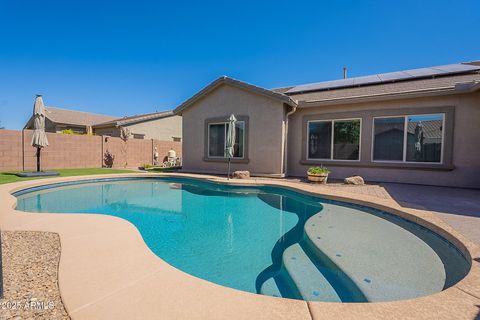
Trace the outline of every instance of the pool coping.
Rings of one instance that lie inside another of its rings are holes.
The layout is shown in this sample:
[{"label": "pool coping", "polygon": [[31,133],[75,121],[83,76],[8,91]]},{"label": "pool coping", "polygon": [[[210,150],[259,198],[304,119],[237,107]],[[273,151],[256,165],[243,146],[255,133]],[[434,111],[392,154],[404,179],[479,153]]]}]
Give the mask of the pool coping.
[{"label": "pool coping", "polygon": [[[60,236],[62,249],[59,270],[59,285],[65,307],[72,319],[86,319],[90,318],[113,319],[123,318],[134,319],[161,318],[176,319],[300,319],[369,318],[373,319],[396,318],[433,318],[437,319],[474,318],[480,315],[480,248],[431,212],[424,210],[404,208],[393,200],[335,190],[281,179],[260,179],[230,180],[216,176],[180,173],[129,173],[53,178],[46,180],[32,180],[0,185],[0,230],[24,230],[57,232]],[[364,303],[341,303],[311,302],[262,296],[225,287],[189,275],[169,265],[150,251],[135,226],[129,222],[120,218],[105,215],[59,214],[45,214],[39,215],[14,210],[16,199],[11,193],[26,188],[63,182],[95,179],[133,177],[156,177],[183,177],[237,185],[255,185],[276,186],[328,199],[349,202],[383,210],[419,224],[439,234],[458,248],[473,265],[467,276],[455,285],[441,292],[428,296],[414,299],[390,302]]]}]

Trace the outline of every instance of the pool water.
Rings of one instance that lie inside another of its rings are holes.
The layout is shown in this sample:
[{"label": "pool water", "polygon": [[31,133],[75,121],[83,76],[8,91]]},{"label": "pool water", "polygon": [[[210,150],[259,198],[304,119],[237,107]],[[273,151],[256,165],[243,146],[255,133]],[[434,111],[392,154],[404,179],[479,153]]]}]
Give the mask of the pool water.
[{"label": "pool water", "polygon": [[348,302],[384,301],[412,298],[438,292],[458,282],[469,271],[469,264],[456,248],[437,235],[415,224],[374,209],[327,200],[276,187],[230,186],[203,181],[179,178],[132,178],[126,179],[109,179],[64,184],[25,190],[16,193],[18,210],[33,212],[101,214],[113,215],[129,221],[137,227],[148,247],[158,256],[173,266],[195,276],[229,287],[250,292],[295,299]]}]

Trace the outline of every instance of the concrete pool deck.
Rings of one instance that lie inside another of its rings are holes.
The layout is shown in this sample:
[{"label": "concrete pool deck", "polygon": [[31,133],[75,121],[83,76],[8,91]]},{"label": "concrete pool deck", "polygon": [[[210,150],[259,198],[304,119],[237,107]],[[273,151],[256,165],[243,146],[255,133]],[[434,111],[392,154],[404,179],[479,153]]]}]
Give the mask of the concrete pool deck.
[{"label": "concrete pool deck", "polygon": [[[5,230],[25,230],[57,232],[60,236],[62,250],[59,268],[59,283],[63,301],[70,316],[74,319],[285,319],[390,319],[394,318],[429,319],[474,319],[480,317],[480,247],[461,234],[435,214],[429,211],[402,206],[393,199],[346,191],[341,188],[326,188],[285,180],[262,179],[232,180],[212,176],[181,174],[119,174],[56,178],[45,180],[36,180],[0,185],[0,229]],[[150,251],[135,226],[125,220],[111,216],[101,215],[27,213],[13,210],[16,200],[10,193],[28,187],[68,181],[85,180],[95,178],[171,176],[172,175],[206,179],[226,183],[276,185],[337,200],[343,200],[378,208],[396,214],[430,228],[440,234],[458,247],[472,262],[472,267],[468,275],[454,286],[436,294],[411,300],[379,303],[340,303],[310,302],[262,296],[225,287],[191,276],[169,265]]]},{"label": "concrete pool deck", "polygon": [[[394,201],[404,208],[420,209],[432,212],[476,244],[480,246],[480,189],[470,189],[421,185],[404,184],[394,183],[383,183],[360,185],[348,185],[333,182],[326,185],[314,185],[321,192],[331,189],[347,193],[360,194],[383,199],[389,199]],[[301,184],[308,184],[305,180],[288,178],[289,181]]]}]

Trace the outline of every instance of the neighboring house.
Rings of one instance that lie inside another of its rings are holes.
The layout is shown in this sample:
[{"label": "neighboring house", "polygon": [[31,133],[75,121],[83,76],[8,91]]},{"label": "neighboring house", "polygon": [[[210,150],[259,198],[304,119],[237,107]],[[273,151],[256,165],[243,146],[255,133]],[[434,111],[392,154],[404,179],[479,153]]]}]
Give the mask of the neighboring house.
[{"label": "neighboring house", "polygon": [[368,181],[378,181],[480,188],[480,61],[418,69],[294,86],[269,90],[226,77],[220,77],[174,110],[183,118],[183,171],[226,174],[227,160],[224,155],[227,118],[233,113],[237,118],[237,137],[232,170],[249,170],[253,175],[278,177],[289,176],[305,176],[308,167],[322,165],[331,169],[331,177],[341,179],[353,175],[361,175]]},{"label": "neighboring house", "polygon": [[120,136],[121,128],[128,128],[134,138],[141,139],[155,139],[167,141],[181,141],[182,133],[182,121],[181,117],[176,115],[171,111],[165,111],[120,118],[97,124],[93,126],[94,133],[100,135]]},{"label": "neighboring house", "polygon": [[[46,131],[60,133],[66,130],[70,130],[76,133],[85,134],[91,128],[93,133],[97,135],[106,135],[120,137],[120,132],[122,127],[128,128],[133,138],[140,139],[155,139],[169,141],[181,141],[182,133],[182,121],[180,116],[174,115],[172,111],[158,112],[119,118],[111,116],[65,109],[50,107],[46,106]],[[23,129],[33,129],[33,119],[31,117]]]},{"label": "neighboring house", "polygon": [[[77,133],[86,133],[89,126],[92,126],[98,123],[109,121],[115,119],[116,117],[92,113],[51,107],[46,106],[46,113],[45,128],[47,132],[56,132],[60,133],[64,130],[71,130]],[[25,125],[24,129],[33,129],[33,117],[31,117]]]}]

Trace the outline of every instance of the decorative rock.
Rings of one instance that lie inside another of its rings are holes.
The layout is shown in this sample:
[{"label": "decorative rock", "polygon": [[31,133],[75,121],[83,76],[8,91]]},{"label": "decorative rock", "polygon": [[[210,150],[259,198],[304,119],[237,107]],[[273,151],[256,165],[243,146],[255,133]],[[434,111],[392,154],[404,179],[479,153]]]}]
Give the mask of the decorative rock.
[{"label": "decorative rock", "polygon": [[[1,231],[1,245],[4,291],[0,303],[14,302],[18,304],[16,309],[0,309],[0,319],[59,319],[70,319],[63,305],[58,286],[58,268],[61,252],[59,235],[55,233],[32,231]],[[26,308],[25,303],[33,307]]]},{"label": "decorative rock", "polygon": [[246,179],[250,178],[250,172],[248,171],[237,171],[233,172],[233,178],[238,179]]},{"label": "decorative rock", "polygon": [[344,183],[346,184],[357,185],[363,185],[365,184],[364,179],[360,176],[351,176],[353,177],[348,177],[344,179]]}]

